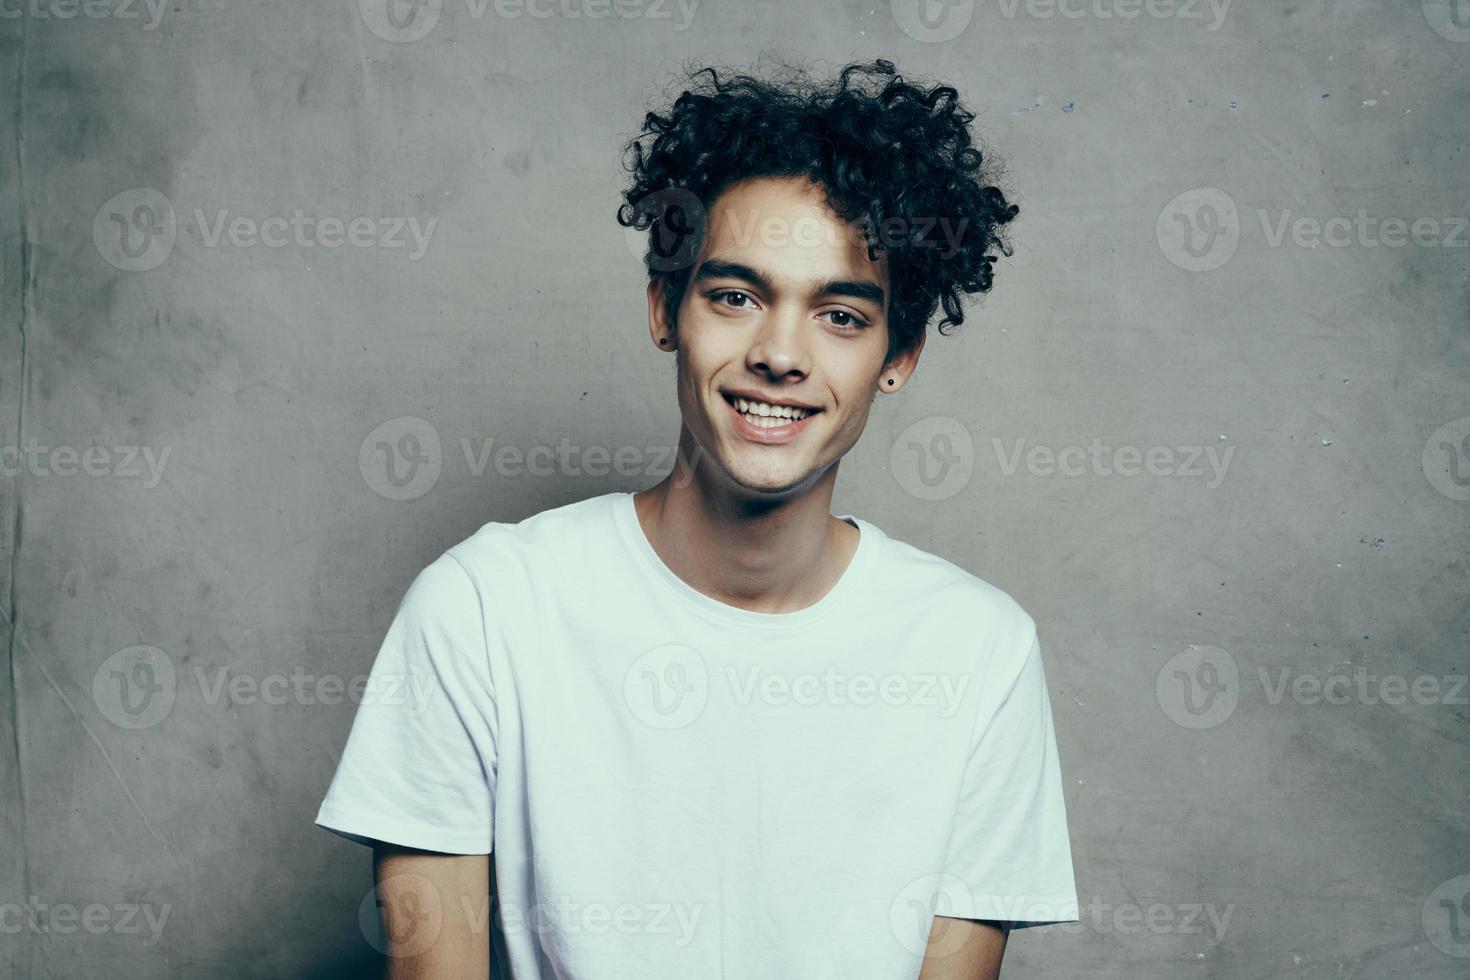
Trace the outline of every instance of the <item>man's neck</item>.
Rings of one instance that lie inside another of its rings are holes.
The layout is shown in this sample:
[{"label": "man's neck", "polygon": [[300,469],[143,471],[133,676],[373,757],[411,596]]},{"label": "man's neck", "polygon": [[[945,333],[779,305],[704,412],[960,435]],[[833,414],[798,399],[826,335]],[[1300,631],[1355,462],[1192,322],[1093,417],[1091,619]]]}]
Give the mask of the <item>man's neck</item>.
[{"label": "man's neck", "polygon": [[730,606],[763,613],[789,613],[811,606],[828,594],[848,567],[859,543],[860,531],[829,513],[836,464],[808,492],[775,502],[747,498],[709,485],[708,462],[688,470],[683,446],[674,472],[658,484],[634,495],[635,511],[645,536],[664,564],[694,589]]}]

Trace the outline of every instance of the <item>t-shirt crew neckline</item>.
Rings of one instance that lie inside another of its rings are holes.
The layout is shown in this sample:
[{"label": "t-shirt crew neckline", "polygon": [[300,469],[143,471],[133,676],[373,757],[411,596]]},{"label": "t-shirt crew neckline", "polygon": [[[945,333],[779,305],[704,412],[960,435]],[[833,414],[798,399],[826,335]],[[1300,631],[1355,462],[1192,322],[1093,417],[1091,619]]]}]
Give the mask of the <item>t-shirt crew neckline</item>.
[{"label": "t-shirt crew neckline", "polygon": [[868,576],[879,545],[879,532],[877,527],[855,515],[835,515],[858,528],[860,535],[857,547],[839,579],[823,597],[811,605],[791,612],[769,613],[743,609],[720,601],[697,590],[672,571],[653,548],[646,536],[637,515],[633,491],[611,494],[610,500],[618,527],[626,542],[656,579],[661,580],[690,606],[707,617],[724,624],[762,629],[784,629],[808,625],[840,608],[853,605],[860,596],[861,586]]}]

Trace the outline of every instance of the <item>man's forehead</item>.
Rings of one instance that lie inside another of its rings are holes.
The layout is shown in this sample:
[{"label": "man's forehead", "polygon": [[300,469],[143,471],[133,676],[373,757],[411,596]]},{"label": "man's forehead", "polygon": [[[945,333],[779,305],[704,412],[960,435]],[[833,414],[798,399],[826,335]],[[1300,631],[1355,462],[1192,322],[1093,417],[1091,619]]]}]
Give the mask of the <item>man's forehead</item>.
[{"label": "man's forehead", "polygon": [[709,219],[714,229],[726,234],[739,234],[749,228],[771,235],[784,231],[796,232],[798,224],[804,228],[824,226],[827,233],[858,241],[863,239],[862,229],[858,225],[845,221],[832,209],[820,187],[808,181],[791,178],[765,178],[743,182],[729,189],[718,197],[710,211]]},{"label": "man's forehead", "polygon": [[762,267],[772,279],[826,279],[834,275],[871,277],[881,282],[886,276],[886,258],[880,250],[874,260],[868,258],[868,240],[861,227],[838,216],[829,205],[821,188],[807,181],[783,178],[744,182],[721,195],[710,210],[706,257],[718,254],[722,259]]}]

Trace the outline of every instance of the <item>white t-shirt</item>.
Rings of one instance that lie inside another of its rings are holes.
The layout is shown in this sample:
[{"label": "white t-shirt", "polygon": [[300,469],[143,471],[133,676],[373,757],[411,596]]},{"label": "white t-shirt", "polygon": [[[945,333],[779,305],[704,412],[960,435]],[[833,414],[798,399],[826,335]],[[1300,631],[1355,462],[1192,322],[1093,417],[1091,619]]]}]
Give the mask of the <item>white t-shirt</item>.
[{"label": "white t-shirt", "polygon": [[894,978],[917,975],[934,915],[1016,921],[1017,927],[1078,920],[1062,780],[1035,621],[1008,594],[947,561],[891,537],[863,518],[839,515],[860,530],[860,544],[838,583],[818,603],[791,613],[760,613],[725,604],[694,589],[664,565],[640,528],[630,492],[614,492],[542,512],[515,524],[491,522],[427,566],[408,588],[382,646],[316,823],[360,844],[380,840],[452,854],[493,854],[492,976],[518,980],[666,978]]}]

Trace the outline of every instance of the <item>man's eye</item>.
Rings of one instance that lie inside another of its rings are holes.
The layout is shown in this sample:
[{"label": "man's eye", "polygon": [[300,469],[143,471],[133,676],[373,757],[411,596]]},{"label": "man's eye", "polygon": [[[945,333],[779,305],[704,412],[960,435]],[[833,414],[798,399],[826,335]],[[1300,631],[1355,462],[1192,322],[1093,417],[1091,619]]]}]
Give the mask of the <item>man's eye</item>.
[{"label": "man's eye", "polygon": [[713,298],[717,301],[736,308],[742,308],[749,299],[749,295],[737,290],[722,290],[713,294]]},{"label": "man's eye", "polygon": [[832,310],[823,315],[837,318],[831,321],[834,326],[846,328],[850,327],[855,328],[862,326],[864,322],[851,313],[841,310]]}]

